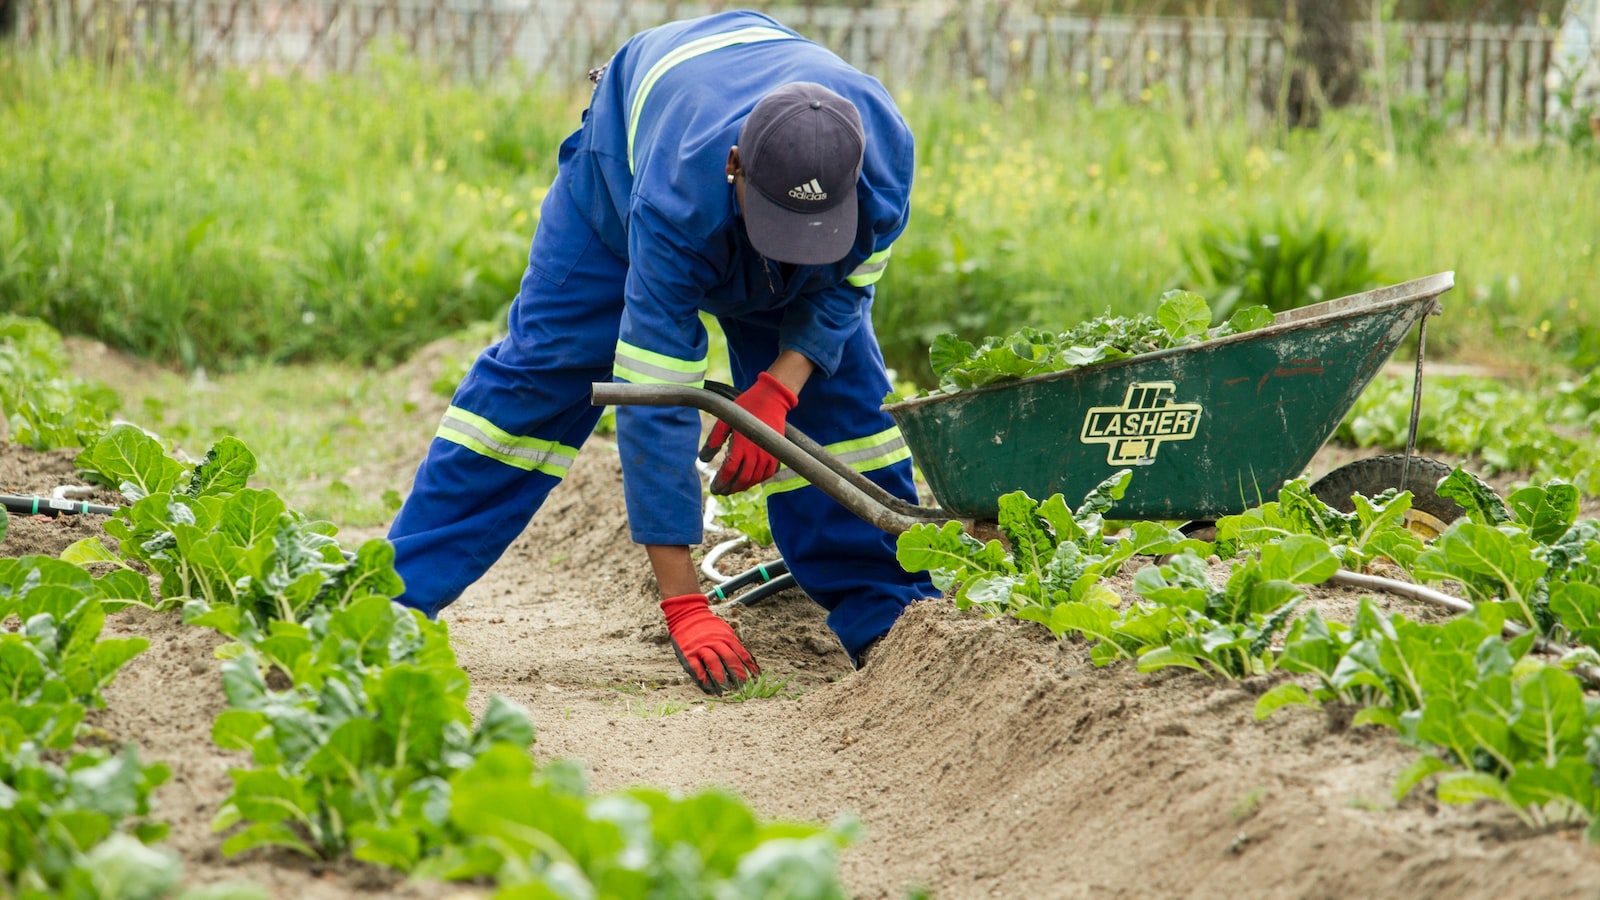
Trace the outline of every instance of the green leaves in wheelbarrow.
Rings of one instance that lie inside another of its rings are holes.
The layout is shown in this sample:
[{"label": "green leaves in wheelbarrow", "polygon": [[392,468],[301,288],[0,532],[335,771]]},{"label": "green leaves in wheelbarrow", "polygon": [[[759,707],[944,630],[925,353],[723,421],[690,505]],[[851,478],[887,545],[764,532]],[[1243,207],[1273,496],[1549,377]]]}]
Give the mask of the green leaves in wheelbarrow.
[{"label": "green leaves in wheelbarrow", "polygon": [[1190,291],[1175,290],[1163,294],[1155,315],[1103,316],[1091,319],[1058,333],[1027,326],[1007,336],[989,336],[974,344],[954,334],[941,334],[931,343],[928,360],[942,392],[948,393],[1115,360],[1211,338],[1218,338],[1266,327],[1275,320],[1271,312],[1259,306],[1240,309],[1221,327],[1210,329],[1213,313],[1205,298]]},{"label": "green leaves in wheelbarrow", "polygon": [[1178,342],[1203,336],[1210,326],[1212,313],[1205,299],[1199,295],[1189,291],[1173,290],[1164,294],[1157,311],[1157,320],[1173,339]]}]

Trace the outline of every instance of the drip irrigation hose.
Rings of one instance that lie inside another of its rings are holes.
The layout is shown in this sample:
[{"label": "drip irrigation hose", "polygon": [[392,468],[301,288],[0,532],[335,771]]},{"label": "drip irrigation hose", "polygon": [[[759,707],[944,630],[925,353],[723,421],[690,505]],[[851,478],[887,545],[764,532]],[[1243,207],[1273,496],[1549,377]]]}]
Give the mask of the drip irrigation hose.
[{"label": "drip irrigation hose", "polygon": [[795,586],[796,582],[792,575],[785,573],[736,597],[719,605],[720,610],[735,606],[750,606],[772,595]]},{"label": "drip irrigation hose", "polygon": [[725,575],[716,568],[717,561],[729,551],[747,542],[749,537],[741,535],[741,536],[718,544],[710,551],[706,555],[702,561],[701,570],[706,576],[719,585],[726,584],[733,576]]},{"label": "drip irrigation hose", "polygon": [[791,584],[794,580],[789,574],[788,566],[781,558],[772,562],[762,564],[729,579],[709,592],[709,596],[721,600],[732,600],[732,593],[751,585],[765,585],[786,576]]},{"label": "drip irrigation hose", "polygon": [[[1437,606],[1456,613],[1471,612],[1473,603],[1427,587],[1378,576],[1351,572],[1341,569],[1328,579],[1329,583],[1360,589],[1382,591]],[[1579,664],[1571,669],[1592,686],[1600,687],[1600,667],[1588,664]],[[1571,652],[1570,648],[1541,637],[1535,640],[1534,647],[1543,652],[1558,656],[1564,656]],[[1502,632],[1512,638],[1526,633],[1528,628],[1518,623],[1506,622]]]},{"label": "drip irrigation hose", "polygon": [[0,499],[0,503],[8,513],[21,516],[42,515],[53,517],[63,514],[86,515],[112,515],[117,512],[117,508],[61,498],[29,496],[3,495]]},{"label": "drip irrigation hose", "polygon": [[1328,579],[1329,583],[1360,589],[1381,591],[1430,604],[1458,613],[1470,612],[1473,608],[1473,603],[1424,586],[1378,576],[1352,572],[1341,569]]}]

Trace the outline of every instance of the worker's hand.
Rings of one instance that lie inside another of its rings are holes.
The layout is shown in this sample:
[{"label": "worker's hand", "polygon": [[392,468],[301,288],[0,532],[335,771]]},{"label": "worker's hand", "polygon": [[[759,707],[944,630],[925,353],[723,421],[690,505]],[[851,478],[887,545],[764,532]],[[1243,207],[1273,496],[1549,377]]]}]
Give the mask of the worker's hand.
[{"label": "worker's hand", "polygon": [[704,691],[710,694],[722,694],[725,690],[738,688],[758,674],[759,669],[726,622],[710,610],[708,597],[703,594],[688,594],[663,600],[660,605],[666,617],[666,623],[678,661]]},{"label": "worker's hand", "polygon": [[[732,435],[732,442],[724,461],[710,487],[711,493],[722,495],[743,491],[771,477],[777,471],[778,463],[773,456],[742,434],[736,432],[720,420],[715,425],[700,453],[701,462],[709,462]],[[788,412],[799,402],[794,393],[776,378],[762,371],[754,385],[739,396],[735,402],[781,435],[784,431]]]}]

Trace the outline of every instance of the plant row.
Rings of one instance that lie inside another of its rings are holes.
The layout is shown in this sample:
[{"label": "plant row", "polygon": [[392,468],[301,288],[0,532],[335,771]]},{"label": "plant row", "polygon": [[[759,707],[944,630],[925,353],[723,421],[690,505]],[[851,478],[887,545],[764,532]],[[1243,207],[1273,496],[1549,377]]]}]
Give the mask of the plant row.
[{"label": "plant row", "polygon": [[[256,462],[242,442],[225,437],[195,466],[170,458],[155,439],[130,426],[104,427],[116,395],[68,375],[59,335],[36,319],[0,319],[1,394],[13,438],[37,449],[89,445],[78,459],[86,475],[120,488],[131,504],[106,523],[117,553],[93,537],[52,558],[0,559],[0,808],[0,891],[11,897],[168,897],[182,877],[177,857],[154,845],[168,828],[150,818],[152,791],[169,777],[165,765],[142,763],[133,745],[116,750],[83,722],[119,669],[149,645],[145,638],[100,638],[107,614],[136,603],[159,611],[182,606],[184,620],[214,628],[234,639],[220,654],[228,710],[214,722],[213,739],[224,749],[247,751],[253,765],[232,770],[235,787],[214,821],[228,854],[275,844],[327,859],[344,853],[426,877],[496,879],[506,890],[537,886],[559,896],[632,896],[647,892],[837,895],[836,854],[849,829],[759,822],[737,797],[712,791],[683,800],[644,788],[602,798],[588,795],[580,768],[567,762],[537,768],[527,750],[534,734],[523,711],[494,696],[475,727],[466,705],[468,678],[455,663],[445,628],[389,601],[402,590],[387,542],[371,541],[352,554],[338,548],[331,524],[308,521],[272,493],[247,487]],[[257,896],[249,887],[189,890],[185,897]]]},{"label": "plant row", "polygon": [[55,330],[38,319],[8,315],[0,316],[0,437],[39,451],[68,447],[82,447],[103,435],[109,425],[110,416],[120,405],[120,399],[107,386],[77,378],[70,373],[63,341]]},{"label": "plant row", "polygon": [[232,640],[218,651],[228,709],[215,720],[211,736],[220,749],[246,752],[249,763],[230,770],[233,787],[212,823],[229,855],[260,847],[283,847],[318,859],[352,856],[425,879],[492,879],[508,895],[574,897],[691,896],[840,896],[836,851],[852,837],[850,827],[759,821],[740,798],[714,789],[683,798],[644,788],[594,796],[574,764],[535,765],[528,749],[535,735],[524,710],[502,697],[491,697],[476,724],[468,706],[469,680],[454,658],[446,625],[393,602],[402,589],[388,541],[372,539],[353,552],[339,548],[331,524],[308,521],[271,492],[249,488],[255,458],[239,440],[225,437],[192,467],[167,456],[158,441],[133,426],[118,425],[78,457],[83,470],[119,487],[131,503],[104,526],[119,547],[114,554],[96,537],[72,546],[64,556],[80,563],[113,562],[123,567],[109,577],[135,577],[131,566],[143,566],[159,577],[160,589],[135,598],[157,609],[181,608],[184,622],[213,628]]},{"label": "plant row", "polygon": [[182,872],[175,856],[145,846],[165,836],[166,825],[150,820],[150,793],[169,777],[166,766],[141,762],[136,747],[108,748],[84,724],[86,710],[105,706],[102,691],[126,663],[149,647],[146,638],[101,638],[107,606],[127,596],[128,581],[118,573],[99,579],[77,566],[45,556],[0,559],[0,711],[0,893],[21,898],[140,898],[166,896]]},{"label": "plant row", "polygon": [[[141,761],[136,745],[115,746],[85,721],[88,710],[105,707],[103,692],[126,664],[149,647],[147,638],[102,638],[108,613],[130,603],[149,603],[151,588],[146,577],[124,568],[99,576],[72,562],[32,555],[0,559],[0,811],[0,894],[24,898],[151,898],[171,895],[183,873],[177,856],[157,846],[168,826],[152,818],[151,794],[170,776],[166,765]],[[70,375],[62,340],[53,329],[35,319],[0,316],[0,402],[6,434],[16,443],[39,451],[80,446],[102,435],[120,400],[106,388]],[[257,896],[248,889],[225,887],[186,892],[185,897]],[[0,513],[0,543],[9,529],[9,518]]]},{"label": "plant row", "polygon": [[[1315,683],[1283,682],[1261,697],[1258,717],[1292,704],[1344,703],[1361,707],[1355,722],[1387,726],[1423,755],[1395,784],[1398,797],[1437,774],[1439,798],[1451,802],[1499,800],[1532,826],[1553,822],[1590,822],[1589,838],[1600,842],[1596,785],[1600,754],[1600,704],[1587,699],[1575,668],[1600,660],[1600,524],[1577,519],[1578,491],[1563,482],[1525,488],[1503,499],[1478,479],[1457,468],[1437,489],[1468,512],[1429,545],[1405,527],[1409,492],[1356,498],[1352,514],[1330,509],[1297,480],[1286,485],[1275,502],[1218,521],[1216,541],[1208,545],[1154,523],[1136,522],[1120,540],[1107,542],[1102,515],[1132,477],[1126,470],[1099,486],[1075,512],[1056,495],[1039,504],[1020,492],[1000,498],[999,527],[1006,540],[977,541],[954,525],[914,527],[899,538],[899,558],[907,569],[930,570],[960,605],[1043,623],[1055,636],[1086,639],[1096,664],[1132,659],[1142,671],[1178,666],[1233,680],[1283,671],[1305,675]],[[1327,621],[1314,610],[1299,615],[1307,585],[1326,581],[1342,568],[1362,570],[1380,564],[1397,566],[1419,582],[1457,583],[1474,603],[1472,613],[1443,624],[1421,624],[1397,615],[1384,619],[1364,600],[1353,625]],[[1132,598],[1119,596],[1102,580],[1138,554],[1163,557],[1134,574]],[[1550,662],[1529,654],[1540,637],[1576,647]],[[1230,560],[1226,581],[1213,584],[1209,560]]]},{"label": "plant row", "polygon": [[[1582,378],[1552,382],[1537,392],[1502,380],[1480,377],[1431,376],[1425,379],[1426,400],[1419,419],[1417,440],[1420,447],[1471,458],[1483,472],[1528,472],[1535,481],[1559,479],[1572,483],[1587,496],[1600,495],[1600,391],[1600,373],[1592,371]],[[1412,386],[1410,378],[1383,377],[1367,387],[1340,425],[1335,437],[1356,446],[1401,449],[1408,443]]]}]

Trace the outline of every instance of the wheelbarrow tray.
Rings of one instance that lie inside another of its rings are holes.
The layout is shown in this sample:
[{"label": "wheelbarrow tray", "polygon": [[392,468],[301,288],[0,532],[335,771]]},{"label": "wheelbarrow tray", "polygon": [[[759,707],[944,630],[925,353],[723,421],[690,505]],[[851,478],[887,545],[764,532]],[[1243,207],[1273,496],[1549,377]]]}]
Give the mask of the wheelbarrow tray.
[{"label": "wheelbarrow tray", "polygon": [[1274,497],[1284,482],[1303,473],[1358,397],[1408,334],[1454,283],[1453,273],[1446,272],[1278,314],[1273,324],[1250,332],[958,393],[918,398],[887,405],[938,504],[948,513],[978,519],[994,519],[1000,496],[1022,489],[1037,500],[1059,492],[1073,503],[1119,469],[1133,470],[1125,496],[1106,513],[1110,518],[1192,520],[1237,513]]}]

